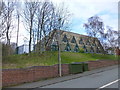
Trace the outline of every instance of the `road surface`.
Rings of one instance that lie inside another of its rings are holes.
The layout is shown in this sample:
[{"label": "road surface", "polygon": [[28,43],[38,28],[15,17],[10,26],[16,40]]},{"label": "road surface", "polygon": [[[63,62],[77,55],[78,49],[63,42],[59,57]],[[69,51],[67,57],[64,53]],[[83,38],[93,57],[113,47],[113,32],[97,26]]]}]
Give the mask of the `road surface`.
[{"label": "road surface", "polygon": [[119,80],[118,75],[119,77],[118,72],[118,68],[113,68],[113,69],[97,73],[91,75],[85,76],[79,78],[66,81],[57,83],[55,84],[49,85],[42,87],[38,87],[41,88],[95,88],[97,89],[100,88],[98,89],[103,88],[118,88],[118,82],[120,82],[120,78]]}]

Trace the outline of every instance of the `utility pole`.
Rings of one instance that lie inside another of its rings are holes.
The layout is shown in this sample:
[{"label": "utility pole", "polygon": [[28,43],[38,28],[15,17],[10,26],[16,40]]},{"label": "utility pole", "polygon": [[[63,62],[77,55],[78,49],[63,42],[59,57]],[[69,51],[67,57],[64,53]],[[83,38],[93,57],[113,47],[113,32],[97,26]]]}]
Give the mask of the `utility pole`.
[{"label": "utility pole", "polygon": [[17,16],[18,20],[18,26],[17,35],[16,48],[16,52],[18,55],[18,42],[19,30],[19,14],[17,10],[17,14],[18,18]]},{"label": "utility pole", "polygon": [[58,33],[58,57],[59,69],[59,75],[61,78],[61,57],[60,50],[61,52],[60,47],[60,30]]},{"label": "utility pole", "polygon": [[[59,76],[61,77],[62,76],[61,71],[62,73],[61,62],[61,57],[60,50],[61,52],[60,47],[60,25],[59,27],[58,34],[58,57],[59,69]],[[62,23],[61,22],[61,17],[59,20],[59,25]]]}]

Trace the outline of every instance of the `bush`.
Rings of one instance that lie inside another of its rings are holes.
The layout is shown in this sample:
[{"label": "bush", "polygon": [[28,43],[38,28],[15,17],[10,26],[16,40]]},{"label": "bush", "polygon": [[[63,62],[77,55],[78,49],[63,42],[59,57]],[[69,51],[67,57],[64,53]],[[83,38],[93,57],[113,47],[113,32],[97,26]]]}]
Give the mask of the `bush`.
[{"label": "bush", "polygon": [[14,51],[11,46],[6,44],[2,44],[2,57],[5,57],[13,54],[14,52]]},{"label": "bush", "polygon": [[84,53],[84,49],[82,48],[80,48],[79,51],[79,53]]}]

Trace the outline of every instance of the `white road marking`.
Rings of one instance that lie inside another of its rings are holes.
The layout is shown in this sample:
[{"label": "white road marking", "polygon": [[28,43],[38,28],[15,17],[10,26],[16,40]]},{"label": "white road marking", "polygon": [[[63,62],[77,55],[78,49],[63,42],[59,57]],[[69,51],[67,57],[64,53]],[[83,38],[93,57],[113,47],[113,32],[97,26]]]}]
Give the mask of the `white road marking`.
[{"label": "white road marking", "polygon": [[97,90],[104,88],[113,84],[119,81],[120,79],[118,79],[116,80],[111,82],[98,88]]}]

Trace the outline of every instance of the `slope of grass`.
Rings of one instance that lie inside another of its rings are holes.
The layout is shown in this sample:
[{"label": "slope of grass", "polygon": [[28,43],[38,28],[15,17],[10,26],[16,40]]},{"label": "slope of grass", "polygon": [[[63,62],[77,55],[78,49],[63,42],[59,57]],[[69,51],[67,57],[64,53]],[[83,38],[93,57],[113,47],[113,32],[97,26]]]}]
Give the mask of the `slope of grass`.
[{"label": "slope of grass", "polygon": [[[2,63],[3,68],[7,69],[8,68],[23,68],[33,66],[44,66],[58,64],[58,52],[44,52],[44,53],[40,55],[33,53],[30,55],[24,54],[18,55],[14,55],[6,57],[3,57],[3,63],[2,61],[3,65]],[[101,59],[104,60],[102,59],[107,60],[116,60],[117,58],[116,59],[114,55],[110,55],[94,54],[95,55],[88,53],[83,53],[67,52],[61,52],[61,60],[63,64],[66,63],[79,62],[92,61]]]}]

